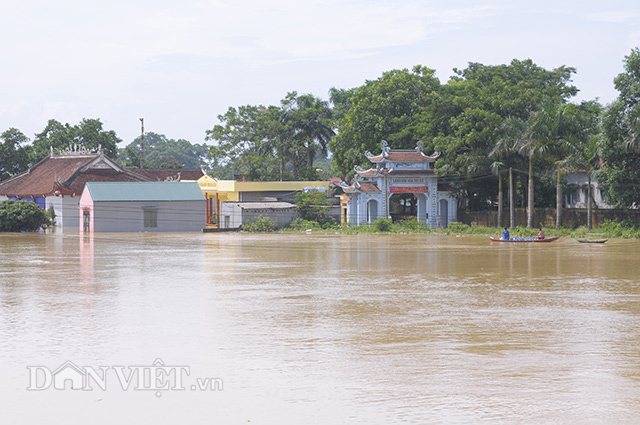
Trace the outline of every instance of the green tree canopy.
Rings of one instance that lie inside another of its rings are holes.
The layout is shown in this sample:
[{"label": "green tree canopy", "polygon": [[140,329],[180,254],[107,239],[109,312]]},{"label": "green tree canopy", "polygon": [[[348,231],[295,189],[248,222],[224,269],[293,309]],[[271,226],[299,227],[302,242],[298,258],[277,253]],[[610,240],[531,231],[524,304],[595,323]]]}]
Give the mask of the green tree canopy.
[{"label": "green tree canopy", "polygon": [[[184,139],[175,140],[169,139],[164,135],[151,132],[147,132],[144,137],[144,164],[145,168],[195,168],[208,167],[208,163],[207,156],[209,148],[206,144],[192,144],[188,141]],[[141,144],[141,135],[124,148],[118,150],[118,159],[123,162],[127,167],[136,168],[140,167]]]},{"label": "green tree canopy", "polygon": [[0,139],[3,143],[0,143],[0,181],[26,170],[31,159],[32,153],[32,148],[29,144],[29,139],[21,132],[13,127],[0,134]]},{"label": "green tree canopy", "polygon": [[76,144],[77,144],[89,149],[97,150],[100,145],[108,157],[115,158],[117,155],[117,144],[122,141],[113,130],[104,130],[102,122],[98,119],[88,119],[84,118],[78,125],[62,124],[54,119],[49,120],[44,130],[40,133],[36,134],[33,144],[33,159],[35,163],[49,155],[51,146],[55,152]]},{"label": "green tree canopy", "polygon": [[379,79],[367,82],[363,85],[351,91],[342,91],[332,88],[332,100],[337,101],[333,106],[340,111],[337,123],[338,133],[328,145],[333,153],[338,171],[344,176],[353,175],[354,165],[366,165],[365,151],[376,151],[381,140],[387,140],[393,148],[414,148],[416,141],[424,136],[418,131],[421,127],[420,119],[424,111],[432,104],[434,96],[440,86],[434,70],[421,66],[416,66],[410,71],[406,69],[385,72]]},{"label": "green tree canopy", "polygon": [[318,152],[326,154],[329,141],[334,133],[332,126],[332,111],[327,102],[309,94],[300,95],[296,92],[290,92],[277,106],[247,105],[236,108],[230,107],[225,114],[217,116],[220,123],[207,132],[207,140],[215,142],[209,151],[217,176],[231,178],[235,175],[242,174],[253,180],[283,180],[314,179],[318,177],[313,163]]},{"label": "green tree canopy", "polygon": [[606,187],[606,200],[609,204],[619,207],[631,207],[640,203],[640,59],[640,49],[636,48],[624,59],[624,71],[614,79],[614,86],[619,92],[618,98],[605,108],[601,123],[602,136],[599,142],[599,154],[604,163],[604,169],[598,173],[597,177]]}]

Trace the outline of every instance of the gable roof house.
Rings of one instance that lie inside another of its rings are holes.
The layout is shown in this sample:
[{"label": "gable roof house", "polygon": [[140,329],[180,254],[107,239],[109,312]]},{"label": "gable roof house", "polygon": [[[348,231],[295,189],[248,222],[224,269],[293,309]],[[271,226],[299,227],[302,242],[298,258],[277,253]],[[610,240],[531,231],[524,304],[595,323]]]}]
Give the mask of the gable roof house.
[{"label": "gable roof house", "polygon": [[197,182],[87,182],[79,202],[79,216],[82,221],[81,232],[134,232],[147,231],[154,232],[171,231],[176,232],[201,231],[205,224],[205,197]]},{"label": "gable roof house", "polygon": [[[26,171],[22,173],[0,182],[0,200],[6,199],[34,201],[41,207],[47,209],[53,206],[56,216],[56,225],[65,228],[79,228],[78,204],[80,196],[87,182],[131,182],[154,181],[162,179],[180,180],[180,176],[173,170],[133,170],[122,167],[105,155],[100,146],[96,153],[81,146],[75,145],[55,154],[51,148],[50,155]],[[197,178],[203,174],[201,170],[179,170],[180,173],[189,172],[191,178]]]}]

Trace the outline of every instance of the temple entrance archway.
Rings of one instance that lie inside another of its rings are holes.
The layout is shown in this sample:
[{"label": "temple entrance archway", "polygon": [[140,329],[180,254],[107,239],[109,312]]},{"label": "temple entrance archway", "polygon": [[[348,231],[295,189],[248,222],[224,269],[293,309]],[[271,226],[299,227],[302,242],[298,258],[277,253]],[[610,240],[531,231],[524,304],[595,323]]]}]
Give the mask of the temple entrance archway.
[{"label": "temple entrance archway", "polygon": [[418,199],[415,193],[399,193],[395,194],[392,194],[389,200],[389,213],[393,222],[399,221],[416,219],[418,211]]}]

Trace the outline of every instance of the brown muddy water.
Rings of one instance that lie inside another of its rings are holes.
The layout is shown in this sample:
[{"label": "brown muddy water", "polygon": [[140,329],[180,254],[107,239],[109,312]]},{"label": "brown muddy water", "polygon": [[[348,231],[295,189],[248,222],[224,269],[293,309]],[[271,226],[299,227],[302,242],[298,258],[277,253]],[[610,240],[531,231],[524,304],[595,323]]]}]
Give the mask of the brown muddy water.
[{"label": "brown muddy water", "polygon": [[250,234],[102,234],[89,238],[68,234],[0,234],[0,424],[104,424],[135,423],[158,424],[479,424],[640,424],[640,241],[611,240],[604,245],[582,244],[567,238],[548,244],[499,244],[478,236]]}]

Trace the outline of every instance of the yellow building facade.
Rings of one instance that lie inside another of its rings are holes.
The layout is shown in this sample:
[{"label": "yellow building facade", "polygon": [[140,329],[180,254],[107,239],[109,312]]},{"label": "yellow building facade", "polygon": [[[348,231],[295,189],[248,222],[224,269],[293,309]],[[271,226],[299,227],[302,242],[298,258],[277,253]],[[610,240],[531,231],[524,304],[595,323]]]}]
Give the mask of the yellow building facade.
[{"label": "yellow building facade", "polygon": [[271,191],[273,193],[280,192],[301,192],[308,188],[323,188],[328,194],[330,182],[326,181],[281,181],[253,182],[230,180],[218,180],[208,175],[204,175],[197,181],[206,198],[206,212],[207,216],[206,223],[206,228],[219,228],[220,204],[223,202],[243,202],[243,195],[256,194],[262,194],[267,197]]}]

